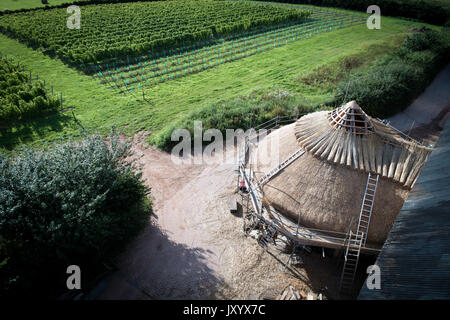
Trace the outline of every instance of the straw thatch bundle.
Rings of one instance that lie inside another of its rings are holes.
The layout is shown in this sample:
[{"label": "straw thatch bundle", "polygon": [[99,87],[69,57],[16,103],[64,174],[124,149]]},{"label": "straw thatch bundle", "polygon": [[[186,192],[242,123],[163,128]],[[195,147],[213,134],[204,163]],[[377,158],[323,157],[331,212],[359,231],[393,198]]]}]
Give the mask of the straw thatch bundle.
[{"label": "straw thatch bundle", "polygon": [[[353,216],[352,230],[355,231],[363,198],[368,172],[380,174],[367,241],[376,244],[383,243],[394,221],[431,150],[414,142],[404,140],[393,130],[379,121],[368,117],[354,101],[331,112],[316,112],[303,117],[295,123],[279,129],[260,142],[256,155],[256,177],[260,177],[302,147],[306,152],[263,185],[264,197],[278,210],[297,223],[300,214],[300,225],[316,228],[343,232],[347,232]],[[274,146],[273,139],[278,139],[279,150],[270,150],[270,146]],[[272,157],[274,152],[279,152],[278,157]],[[270,159],[277,158],[276,162]]]}]

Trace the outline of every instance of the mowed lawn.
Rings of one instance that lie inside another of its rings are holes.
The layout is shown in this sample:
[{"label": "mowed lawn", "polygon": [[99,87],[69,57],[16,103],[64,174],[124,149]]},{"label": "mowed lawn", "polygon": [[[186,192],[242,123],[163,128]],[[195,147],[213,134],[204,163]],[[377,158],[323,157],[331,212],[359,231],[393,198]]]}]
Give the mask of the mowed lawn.
[{"label": "mowed lawn", "polygon": [[47,84],[53,86],[55,91],[64,95],[64,113],[51,116],[19,126],[0,136],[0,146],[10,150],[22,143],[40,144],[45,142],[79,135],[82,127],[88,131],[97,131],[106,134],[113,126],[128,135],[144,130],[155,133],[174,120],[185,116],[188,112],[220,100],[248,94],[256,88],[269,89],[273,87],[285,89],[304,96],[313,105],[329,102],[333,96],[333,88],[318,88],[303,85],[297,78],[312,72],[320,66],[335,64],[340,58],[357,54],[364,57],[368,63],[395,49],[412,29],[423,24],[397,19],[383,17],[381,30],[368,30],[365,24],[314,36],[310,39],[302,40],[183,78],[166,82],[146,90],[144,100],[141,91],[134,91],[133,94],[122,95],[69,67],[4,35],[0,35],[0,52],[19,61],[41,79],[45,79]]}]

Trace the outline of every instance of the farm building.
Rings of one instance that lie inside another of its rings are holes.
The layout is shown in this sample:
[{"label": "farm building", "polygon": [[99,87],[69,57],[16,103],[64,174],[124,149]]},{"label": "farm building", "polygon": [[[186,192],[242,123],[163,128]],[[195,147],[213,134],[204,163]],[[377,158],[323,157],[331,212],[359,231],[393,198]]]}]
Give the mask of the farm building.
[{"label": "farm building", "polygon": [[450,165],[448,160],[450,155],[450,121],[446,125],[433,151],[423,169],[407,200],[402,208],[380,253],[375,264],[379,266],[381,271],[379,290],[369,290],[365,285],[359,294],[358,298],[363,300],[394,299],[450,299],[450,261],[449,257],[450,245],[450,225],[448,217],[450,212],[450,204],[448,197],[450,190]]},{"label": "farm building", "polygon": [[[311,113],[301,118],[294,123],[283,127],[273,132],[260,142],[254,152],[254,174],[264,202],[268,202],[273,210],[303,227],[343,234],[350,230],[354,232],[365,231],[363,246],[381,247],[387,236],[393,223],[429,154],[431,149],[403,136],[393,128],[376,119],[370,117],[353,101],[335,110]],[[272,139],[278,139],[279,149],[267,152],[273,144]],[[278,157],[273,157],[274,152],[279,152]],[[271,161],[271,158],[277,159],[278,163]]]}]

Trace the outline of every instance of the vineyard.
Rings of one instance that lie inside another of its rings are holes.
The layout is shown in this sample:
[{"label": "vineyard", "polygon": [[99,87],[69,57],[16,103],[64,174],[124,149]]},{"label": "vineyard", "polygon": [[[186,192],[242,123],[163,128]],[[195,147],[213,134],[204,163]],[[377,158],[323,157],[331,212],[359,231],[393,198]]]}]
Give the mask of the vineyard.
[{"label": "vineyard", "polygon": [[0,31],[18,39],[35,48],[40,48],[50,55],[55,55],[65,61],[76,64],[103,61],[107,59],[156,52],[172,48],[183,47],[203,41],[265,26],[304,20],[310,15],[309,11],[292,8],[275,7],[270,5],[261,5],[251,2],[219,1],[201,0],[197,1],[177,0],[178,1],[145,2],[92,5],[82,6],[81,29],[68,29],[66,22],[69,16],[65,9],[39,10],[5,15],[0,17]]},{"label": "vineyard", "polygon": [[0,124],[9,123],[14,121],[32,117],[43,113],[57,110],[60,105],[58,98],[48,94],[42,81],[35,81],[31,82],[28,75],[21,66],[5,58],[0,58]]},{"label": "vineyard", "polygon": [[[35,108],[37,116],[29,121],[13,121],[27,117],[21,114],[25,102],[18,101],[13,108],[10,103],[8,109],[17,111],[6,118],[5,107],[2,111],[0,127],[12,128],[8,132],[0,129],[0,139],[4,147],[11,150],[23,141],[57,140],[66,135],[79,134],[79,130],[97,130],[106,134],[112,126],[119,127],[131,134],[143,130],[150,130],[152,134],[151,142],[161,147],[175,125],[189,118],[192,111],[201,118],[205,115],[199,111],[225,108],[244,97],[254,94],[254,89],[262,90],[264,96],[276,88],[300,97],[304,106],[313,107],[334,101],[334,87],[342,81],[347,86],[346,76],[358,67],[363,71],[378,59],[396,49],[410,32],[421,27],[417,22],[385,18],[382,30],[369,30],[365,25],[368,14],[338,9],[312,6],[242,1],[228,1],[230,6],[250,5],[256,9],[251,14],[264,10],[268,12],[307,12],[304,18],[261,25],[196,41],[188,41],[188,36],[178,45],[135,53],[132,46],[141,45],[142,41],[129,41],[127,37],[133,35],[132,31],[151,34],[156,32],[137,24],[131,29],[134,20],[147,25],[157,22],[143,17],[146,7],[169,6],[171,1],[145,2],[140,1],[114,4],[81,5],[81,30],[68,30],[65,21],[70,15],[62,8],[34,9],[30,11],[0,14],[0,24],[4,27],[0,33],[1,53],[25,67],[22,78],[29,83],[31,69],[33,73],[32,86],[38,86],[37,77],[46,80],[48,89],[53,86],[55,99],[65,102],[57,108],[63,112],[41,113]],[[129,54],[117,55],[113,52],[108,53],[111,57],[79,64],[67,57],[58,57],[55,50],[50,54],[49,48],[37,43],[61,40],[66,37],[78,42],[80,49],[68,42],[63,46],[53,42],[54,48],[66,48],[87,55],[98,50],[100,45],[109,51],[120,45],[130,49]],[[101,9],[111,7],[121,8],[113,18]],[[319,80],[310,85],[300,80],[305,76]],[[323,77],[331,77],[336,80],[315,86]],[[220,5],[225,2],[201,0],[194,5],[201,3]],[[60,14],[61,31],[51,16]],[[121,20],[121,26],[106,30],[108,25]],[[351,61],[350,68],[341,69],[341,61]],[[26,27],[20,39],[12,32]],[[164,32],[178,22],[172,21],[159,31]],[[111,32],[121,32],[122,38],[109,37]],[[247,114],[247,105],[237,108],[241,114]],[[187,0],[176,0],[176,4],[186,6]],[[279,106],[274,105],[275,114],[283,112]],[[246,12],[233,10],[232,14],[241,15]],[[30,22],[28,17],[33,17],[38,24]],[[92,39],[98,39],[99,47],[94,43]],[[228,123],[228,115],[223,117],[223,121]],[[249,104],[260,104],[256,99]],[[105,42],[115,42],[105,47]],[[84,35],[77,40],[76,34]],[[185,25],[195,22],[190,19]],[[175,7],[171,15],[178,11]]]},{"label": "vineyard", "polygon": [[89,67],[85,72],[90,74],[93,70],[100,83],[107,84],[113,89],[118,89],[122,93],[156,85],[160,83],[203,71],[225,63],[234,61],[281,46],[299,40],[311,38],[315,34],[332,31],[353,25],[364,23],[366,19],[362,16],[356,16],[341,12],[313,9],[309,21],[301,23],[293,22],[275,26],[258,28],[254,30],[237,33],[224,37],[201,42],[187,47],[179,47],[175,49],[165,50],[153,54],[130,58],[115,60]]}]

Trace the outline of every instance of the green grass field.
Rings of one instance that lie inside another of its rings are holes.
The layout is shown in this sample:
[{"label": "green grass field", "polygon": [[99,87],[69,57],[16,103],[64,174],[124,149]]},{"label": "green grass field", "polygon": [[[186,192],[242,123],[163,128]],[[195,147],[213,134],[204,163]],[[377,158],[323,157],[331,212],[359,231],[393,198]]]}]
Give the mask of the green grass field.
[{"label": "green grass field", "polygon": [[160,84],[146,91],[144,100],[139,90],[124,96],[100,84],[93,78],[82,74],[47,56],[1,34],[0,43],[1,53],[17,59],[28,69],[54,87],[55,91],[64,93],[64,112],[18,126],[0,134],[0,146],[9,150],[15,148],[23,143],[31,143],[37,145],[50,141],[79,136],[82,125],[86,130],[106,133],[114,126],[127,135],[131,135],[142,130],[155,134],[173,121],[184,118],[187,113],[218,101],[248,94],[256,88],[269,90],[274,87],[284,89],[296,94],[301,94],[313,105],[323,104],[333,99],[333,86],[309,85],[300,79],[308,75],[312,77],[325,66],[333,69],[343,57],[356,57],[364,63],[358,68],[364,68],[380,57],[393,51],[413,28],[424,24],[391,18],[383,18],[381,30],[368,30],[364,24],[327,33],[316,35],[310,39],[302,40],[230,63],[224,64],[202,72]]},{"label": "green grass field", "polygon": [[[6,8],[10,10],[27,9],[41,7],[42,7],[46,6],[42,4],[41,0],[0,0],[0,10],[4,10]],[[70,3],[76,1],[74,0],[49,0],[49,5],[59,5],[65,3]]]}]

